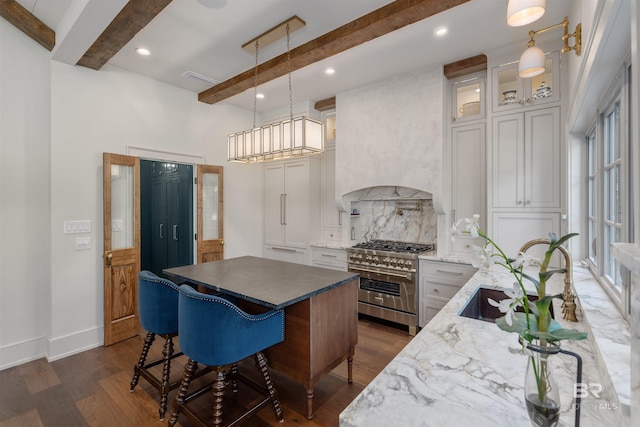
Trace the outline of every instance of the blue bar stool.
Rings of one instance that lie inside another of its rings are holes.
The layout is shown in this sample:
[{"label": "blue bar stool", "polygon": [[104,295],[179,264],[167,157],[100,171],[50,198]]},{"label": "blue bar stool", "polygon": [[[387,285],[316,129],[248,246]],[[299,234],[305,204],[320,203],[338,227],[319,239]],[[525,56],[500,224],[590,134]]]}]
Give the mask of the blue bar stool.
[{"label": "blue bar stool", "polygon": [[[131,383],[130,391],[133,392],[141,376],[159,391],[161,397],[159,410],[160,420],[164,419],[167,407],[167,394],[180,385],[179,379],[170,384],[170,368],[171,360],[184,354],[180,352],[174,354],[173,338],[178,335],[178,301],[179,289],[177,285],[170,281],[159,277],[148,271],[140,271],[138,285],[138,296],[139,316],[142,327],[148,331],[144,340],[143,348],[138,362],[134,368],[134,373]],[[157,334],[165,340],[161,358],[146,364],[146,359],[150,348]],[[163,363],[162,376],[160,379],[149,369]]]},{"label": "blue bar stool", "polygon": [[[266,359],[262,351],[284,340],[284,310],[272,310],[260,315],[250,315],[228,300],[214,295],[203,294],[186,285],[181,285],[179,295],[179,329],[181,349],[189,358],[168,425],[173,426],[177,421],[178,414],[182,411],[192,422],[202,425],[206,425],[189,406],[189,402],[212,389],[214,398],[213,413],[213,426],[222,424],[223,408],[222,404],[226,383],[230,380],[233,386],[233,391],[237,392],[238,379],[255,389],[263,395],[262,399],[236,419],[225,424],[234,425],[247,419],[270,402],[279,421],[283,422],[283,415],[276,391],[270,378]],[[203,364],[215,371],[216,375],[215,381],[187,394],[188,388],[198,363]],[[238,372],[237,363],[254,354],[257,368],[263,377],[266,387],[261,386]]]}]

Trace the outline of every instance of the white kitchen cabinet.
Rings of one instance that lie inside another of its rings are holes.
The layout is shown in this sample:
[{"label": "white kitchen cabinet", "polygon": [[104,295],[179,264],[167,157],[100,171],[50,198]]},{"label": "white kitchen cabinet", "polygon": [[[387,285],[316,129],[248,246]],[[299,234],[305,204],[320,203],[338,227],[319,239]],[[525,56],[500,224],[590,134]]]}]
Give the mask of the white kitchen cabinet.
[{"label": "white kitchen cabinet", "polygon": [[321,204],[322,214],[322,241],[338,243],[342,242],[342,232],[341,213],[337,208],[335,192],[335,144],[329,141],[325,146],[325,150],[322,156],[322,200]]},{"label": "white kitchen cabinet", "polygon": [[317,155],[305,158],[264,164],[264,201],[265,205],[264,228],[264,242],[263,257],[301,263],[310,263],[309,246],[311,242],[316,241],[320,238],[320,159]]},{"label": "white kitchen cabinet", "polygon": [[[459,219],[471,217],[475,214],[481,214],[481,227],[485,229],[486,213],[486,181],[485,177],[486,151],[485,141],[486,137],[485,121],[451,127],[451,175],[452,190],[451,201],[452,225]],[[480,245],[484,243],[479,239],[475,239],[465,236],[452,241],[451,252],[459,254],[470,254],[472,244]]]},{"label": "white kitchen cabinet", "polygon": [[312,247],[312,265],[319,267],[342,271],[347,271],[347,257],[346,250],[342,248],[316,247]]},{"label": "white kitchen cabinet", "polygon": [[514,111],[540,106],[559,101],[560,97],[560,68],[559,51],[546,53],[545,72],[532,78],[522,78],[518,76],[518,61],[506,61],[507,63],[492,68],[492,85],[491,102],[494,113]]},{"label": "white kitchen cabinet", "polygon": [[494,117],[492,129],[492,207],[500,209],[524,209],[561,208],[561,162],[560,107],[553,107]]},{"label": "white kitchen cabinet", "polygon": [[451,83],[452,123],[459,123],[472,120],[481,119],[485,117],[485,84],[486,72],[483,72],[465,76]]},{"label": "white kitchen cabinet", "polygon": [[476,267],[466,264],[449,262],[437,260],[429,260],[419,259],[419,296],[420,300],[419,309],[419,326],[423,328],[477,271]]},{"label": "white kitchen cabinet", "polygon": [[[558,212],[494,212],[492,222],[493,229],[492,238],[509,257],[516,257],[521,246],[525,243],[533,239],[544,238],[549,238],[549,233],[554,233],[558,236],[561,236],[561,214]],[[531,248],[527,253],[540,259],[544,259],[544,253],[548,246],[544,245],[538,245]],[[555,255],[552,265],[559,266],[559,255]]]}]

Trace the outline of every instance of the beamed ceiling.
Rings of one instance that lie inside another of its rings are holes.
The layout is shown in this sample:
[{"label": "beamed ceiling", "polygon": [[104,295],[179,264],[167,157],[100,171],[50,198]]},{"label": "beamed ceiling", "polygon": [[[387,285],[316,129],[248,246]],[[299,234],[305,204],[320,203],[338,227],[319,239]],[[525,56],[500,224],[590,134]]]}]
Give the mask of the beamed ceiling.
[{"label": "beamed ceiling", "polygon": [[[199,100],[210,105],[224,101],[247,108],[253,108],[253,89],[256,82],[255,57],[241,49],[243,44],[293,15],[299,15],[308,25],[293,33],[289,63],[285,42],[276,42],[259,51],[261,59],[257,68],[259,91],[266,91],[268,100],[257,108],[262,111],[283,106],[288,102],[286,75],[290,69],[295,80],[294,93],[302,97],[293,101],[313,101],[323,110],[334,107],[337,93],[422,67],[441,65],[449,79],[486,68],[486,51],[526,41],[529,28],[513,29],[505,24],[506,0],[326,0],[156,0],[89,0],[84,9],[79,10],[71,0],[60,0],[47,5],[51,8],[57,6],[57,20],[49,17],[51,28],[37,16],[51,16],[37,0],[0,0],[0,15],[52,53],[54,59],[97,70],[109,64],[196,92]],[[567,14],[568,2],[549,2],[546,15],[535,28],[552,24]],[[73,22],[57,46],[54,28],[63,22]],[[152,52],[148,62],[132,53],[137,46],[148,46]],[[447,26],[451,32],[441,40],[435,40],[433,30],[439,26]],[[323,69],[330,66],[337,70],[333,80],[324,80]],[[190,70],[205,78],[194,82],[180,75]]]}]

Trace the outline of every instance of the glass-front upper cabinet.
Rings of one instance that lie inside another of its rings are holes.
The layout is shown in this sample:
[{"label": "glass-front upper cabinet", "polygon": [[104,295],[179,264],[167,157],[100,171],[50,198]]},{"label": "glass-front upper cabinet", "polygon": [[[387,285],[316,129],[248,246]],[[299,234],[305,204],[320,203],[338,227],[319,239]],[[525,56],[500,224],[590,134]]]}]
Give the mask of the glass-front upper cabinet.
[{"label": "glass-front upper cabinet", "polygon": [[335,111],[331,111],[323,114],[324,118],[324,132],[325,142],[328,143],[335,142],[336,136],[336,115]]},{"label": "glass-front upper cabinet", "polygon": [[485,72],[477,73],[462,77],[451,84],[452,92],[452,121],[456,123],[469,120],[483,118],[485,117]]},{"label": "glass-front upper cabinet", "polygon": [[530,78],[522,78],[518,76],[518,61],[512,62],[492,68],[492,103],[494,112],[501,111],[519,109],[541,104],[558,101],[560,93],[559,52],[546,53],[545,72],[540,75]]}]

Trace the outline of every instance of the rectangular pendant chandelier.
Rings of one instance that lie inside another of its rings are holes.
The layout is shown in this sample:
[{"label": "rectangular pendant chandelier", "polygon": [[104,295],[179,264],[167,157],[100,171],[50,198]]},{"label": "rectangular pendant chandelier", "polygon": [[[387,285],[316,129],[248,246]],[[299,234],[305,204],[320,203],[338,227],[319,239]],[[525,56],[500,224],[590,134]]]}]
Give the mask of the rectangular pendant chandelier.
[{"label": "rectangular pendant chandelier", "polygon": [[262,162],[282,159],[313,154],[322,152],[324,148],[323,126],[321,122],[304,116],[294,118],[228,135],[228,160],[232,161],[248,163]]}]

